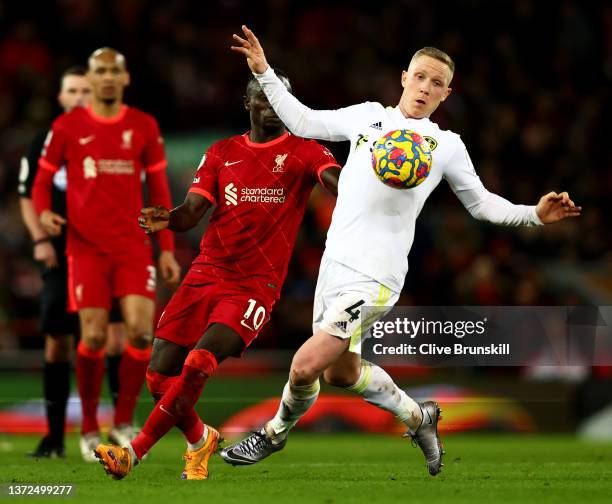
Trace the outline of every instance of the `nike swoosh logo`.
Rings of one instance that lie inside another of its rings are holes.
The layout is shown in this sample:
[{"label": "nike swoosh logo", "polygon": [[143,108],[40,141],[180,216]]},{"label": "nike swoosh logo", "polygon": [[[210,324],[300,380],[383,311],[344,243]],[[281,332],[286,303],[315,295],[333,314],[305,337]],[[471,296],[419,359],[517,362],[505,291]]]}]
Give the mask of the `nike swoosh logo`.
[{"label": "nike swoosh logo", "polygon": [[[434,423],[432,421],[432,419],[428,411],[426,411],[426,412],[428,416],[428,424],[432,425],[430,424]],[[160,407],[161,409],[161,406]]]},{"label": "nike swoosh logo", "polygon": [[226,161],[224,164],[226,167],[229,166],[239,163],[240,163],[244,160],[239,160],[237,161],[232,162]]},{"label": "nike swoosh logo", "polygon": [[89,135],[91,136],[79,138],[79,141],[80,145],[85,145],[89,143],[95,139],[95,135]]},{"label": "nike swoosh logo", "polygon": [[247,324],[246,324],[244,320],[241,320],[241,325],[245,327],[254,332],[255,332],[255,329],[251,327]]}]

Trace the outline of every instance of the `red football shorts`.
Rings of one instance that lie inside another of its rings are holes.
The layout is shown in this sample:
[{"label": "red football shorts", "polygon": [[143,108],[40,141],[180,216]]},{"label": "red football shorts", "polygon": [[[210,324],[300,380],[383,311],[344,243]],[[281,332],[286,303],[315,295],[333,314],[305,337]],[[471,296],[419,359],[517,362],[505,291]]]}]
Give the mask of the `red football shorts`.
[{"label": "red football shorts", "polygon": [[234,330],[245,343],[245,349],[256,338],[263,327],[269,321],[274,299],[266,299],[256,285],[242,284],[237,286],[235,283],[208,278],[198,278],[188,275],[169,302],[159,320],[155,336],[187,348],[193,348],[209,327],[215,323],[220,323]]},{"label": "red football shorts", "polygon": [[77,311],[83,308],[97,307],[111,310],[112,298],[119,298],[129,295],[141,295],[155,300],[156,288],[156,271],[151,255],[147,253],[125,254],[107,254],[81,253],[68,256],[68,311]]}]

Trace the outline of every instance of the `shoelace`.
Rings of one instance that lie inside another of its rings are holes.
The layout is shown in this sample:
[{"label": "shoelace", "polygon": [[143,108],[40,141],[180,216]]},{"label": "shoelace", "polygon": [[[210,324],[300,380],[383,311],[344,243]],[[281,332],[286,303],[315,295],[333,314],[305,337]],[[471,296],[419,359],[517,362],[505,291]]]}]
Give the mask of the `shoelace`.
[{"label": "shoelace", "polygon": [[259,451],[263,445],[267,444],[267,437],[259,432],[252,432],[252,435],[248,437],[245,441],[245,445],[242,451],[246,454],[251,456],[255,454]]},{"label": "shoelace", "polygon": [[410,438],[412,447],[415,448],[419,446],[417,438],[415,433],[412,433],[410,430],[408,431],[401,436],[404,438]]}]

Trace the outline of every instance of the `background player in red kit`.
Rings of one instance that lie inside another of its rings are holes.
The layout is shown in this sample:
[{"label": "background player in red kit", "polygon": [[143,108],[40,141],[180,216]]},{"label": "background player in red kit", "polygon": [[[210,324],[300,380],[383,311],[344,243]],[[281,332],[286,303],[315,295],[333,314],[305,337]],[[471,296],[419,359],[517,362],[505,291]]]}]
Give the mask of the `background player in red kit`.
[{"label": "background player in red kit", "polygon": [[[175,425],[182,430],[188,442],[183,479],[206,479],[208,475],[208,459],[215,451],[219,436],[217,430],[203,424],[194,408],[205,384],[220,362],[230,356],[240,356],[268,320],[285,278],[290,257],[310,192],[317,181],[336,194],[339,168],[331,153],[318,143],[290,135],[274,112],[256,80],[252,77],[247,84],[245,107],[250,113],[251,129],[248,133],[223,140],[213,145],[203,158],[184,203],[170,212],[165,208],[143,208],[140,224],[149,233],[169,229],[181,231],[193,228],[211,205],[217,205],[201,243],[200,252],[187,275],[160,318],[147,377],[149,388],[157,403],[139,435],[125,448],[109,445],[100,445],[95,452],[107,471],[116,479],[124,477],[161,437]],[[283,82],[290,89],[288,78],[281,72]]]},{"label": "background player in red kit", "polygon": [[[93,98],[89,108],[77,108],[57,119],[48,135],[39,163],[39,169],[33,189],[33,200],[43,226],[50,235],[57,235],[67,222],[68,292],[70,308],[79,312],[81,339],[77,351],[76,369],[83,414],[81,449],[85,461],[95,461],[93,449],[101,442],[96,414],[104,372],[103,350],[112,298],[118,298],[127,330],[128,341],[120,367],[120,387],[113,426],[108,437],[122,444],[133,438],[131,424],[134,407],[141,389],[150,355],[156,282],[156,272],[152,259],[151,242],[143,237],[136,220],[143,201],[141,175],[145,172],[151,203],[168,206],[171,201],[165,170],[167,164],[158,125],[153,117],[123,104],[123,92],[129,81],[124,56],[113,49],[104,48],[96,51],[89,58],[88,78],[92,84]],[[159,234],[162,252],[158,261],[162,275],[170,283],[177,283],[180,271],[173,254],[173,236],[168,230]],[[67,171],[67,218],[52,212],[50,199],[52,176],[64,163]]]},{"label": "background player in red kit", "polygon": [[[38,162],[48,132],[48,128],[36,135],[31,145],[28,155],[22,158],[18,189],[22,217],[34,243],[33,256],[41,265],[41,275],[43,282],[40,304],[40,327],[45,336],[45,358],[43,376],[43,388],[48,430],[47,434],[30,455],[37,458],[44,457],[64,457],[64,437],[66,408],[70,392],[70,376],[74,334],[78,333],[78,314],[67,312],[67,262],[65,253],[66,241],[65,233],[52,237],[48,236],[41,225],[31,198],[32,187],[38,170]],[[86,76],[86,68],[74,65],[63,73],[60,82],[60,91],[57,97],[59,105],[67,112],[78,106],[86,106],[91,98],[91,86]],[[119,391],[118,373],[125,336],[121,316],[114,306],[111,312],[107,343],[105,348],[108,383],[114,403]],[[52,211],[65,216],[66,172],[64,168],[53,176]]]}]

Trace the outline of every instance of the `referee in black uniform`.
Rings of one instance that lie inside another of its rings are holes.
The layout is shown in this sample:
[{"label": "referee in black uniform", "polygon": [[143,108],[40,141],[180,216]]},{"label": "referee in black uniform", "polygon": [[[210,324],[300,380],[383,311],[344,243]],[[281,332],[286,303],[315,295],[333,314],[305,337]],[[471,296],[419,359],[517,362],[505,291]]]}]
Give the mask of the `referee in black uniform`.
[{"label": "referee in black uniform", "polygon": [[[45,336],[44,392],[48,425],[48,432],[31,455],[35,457],[64,457],[65,412],[70,390],[70,375],[74,338],[79,326],[77,313],[67,313],[67,264],[65,254],[66,239],[64,231],[60,236],[51,238],[44,231],[40,224],[31,199],[31,190],[38,167],[38,162],[47,134],[47,129],[37,135],[32,142],[28,155],[21,160],[18,189],[22,217],[33,241],[33,256],[42,266],[43,289],[41,295],[40,329]],[[77,106],[86,106],[91,95],[91,88],[85,76],[86,68],[76,66],[68,69],[62,75],[58,102],[66,113]],[[123,328],[121,324],[110,324],[107,350],[109,373],[109,385],[114,399],[118,391],[118,371],[122,340],[121,335]],[[62,216],[66,216],[66,172],[64,168],[55,175],[52,196],[52,210]],[[111,321],[119,322],[115,314]]]}]

